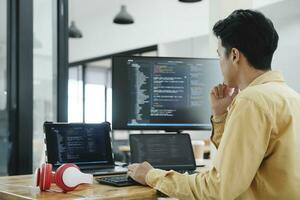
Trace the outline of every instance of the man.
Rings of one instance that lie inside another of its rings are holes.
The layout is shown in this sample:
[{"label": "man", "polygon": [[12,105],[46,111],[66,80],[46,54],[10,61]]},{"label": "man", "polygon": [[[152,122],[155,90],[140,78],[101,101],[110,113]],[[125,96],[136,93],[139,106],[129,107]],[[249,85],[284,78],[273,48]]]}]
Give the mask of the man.
[{"label": "man", "polygon": [[213,30],[218,39],[218,52],[221,68],[224,78],[224,83],[213,88],[210,94],[212,114],[211,118],[213,129],[211,138],[218,151],[210,169],[206,172],[192,175],[182,174],[172,171],[153,169],[149,163],[135,164],[129,166],[129,176],[141,183],[152,187],[170,196],[182,199],[220,199],[224,200],[239,199],[261,199],[265,200],[272,199],[300,199],[300,95],[286,85],[282,76],[279,72],[271,70],[271,61],[278,42],[278,36],[271,21],[258,12],[249,10],[236,10],[229,16],[215,24]]}]

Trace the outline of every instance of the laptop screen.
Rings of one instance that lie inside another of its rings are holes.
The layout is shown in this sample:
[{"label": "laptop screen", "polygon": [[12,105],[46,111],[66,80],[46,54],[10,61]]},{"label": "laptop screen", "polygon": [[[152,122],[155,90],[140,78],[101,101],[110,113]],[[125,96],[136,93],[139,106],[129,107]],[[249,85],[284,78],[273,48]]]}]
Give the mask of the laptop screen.
[{"label": "laptop screen", "polygon": [[130,137],[131,161],[133,163],[139,163],[144,161],[148,161],[152,165],[157,168],[165,169],[184,170],[194,170],[196,167],[194,156],[192,148],[190,136],[187,134],[131,134]]},{"label": "laptop screen", "polygon": [[65,163],[73,163],[83,167],[102,165],[112,165],[115,163],[113,161],[111,147],[109,131],[109,127],[102,124],[86,124],[80,123],[76,124],[50,123],[44,123],[45,130],[48,162],[54,165],[55,168]]}]

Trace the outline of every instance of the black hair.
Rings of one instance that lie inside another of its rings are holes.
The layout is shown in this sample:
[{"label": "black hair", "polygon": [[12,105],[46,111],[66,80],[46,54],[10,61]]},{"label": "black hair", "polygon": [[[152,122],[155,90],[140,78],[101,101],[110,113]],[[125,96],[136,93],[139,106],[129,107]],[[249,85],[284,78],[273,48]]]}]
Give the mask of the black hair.
[{"label": "black hair", "polygon": [[266,18],[263,14],[257,11],[251,10],[237,10],[232,13],[226,18],[217,22],[214,26],[213,29],[214,34],[221,39],[222,45],[226,50],[227,57],[232,48],[236,48],[243,53],[250,65],[257,69],[263,70],[267,70],[271,69],[271,65],[273,54],[277,47],[279,37],[270,19]]}]

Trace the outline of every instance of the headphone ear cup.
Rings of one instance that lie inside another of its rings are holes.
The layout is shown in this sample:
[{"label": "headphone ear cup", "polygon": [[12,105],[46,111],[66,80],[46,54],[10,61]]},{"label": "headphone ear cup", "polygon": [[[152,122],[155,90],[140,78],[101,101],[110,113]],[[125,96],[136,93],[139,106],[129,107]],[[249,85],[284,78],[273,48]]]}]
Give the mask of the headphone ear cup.
[{"label": "headphone ear cup", "polygon": [[80,168],[77,165],[73,164],[64,164],[62,165],[56,170],[55,177],[55,181],[57,186],[59,187],[65,192],[71,191],[75,189],[79,184],[74,186],[75,187],[70,187],[65,184],[63,179],[63,175],[65,170],[70,167],[74,167],[78,169]]},{"label": "headphone ear cup", "polygon": [[51,180],[52,166],[51,164],[42,164],[42,167],[38,169],[38,173],[37,178],[38,183],[37,183],[39,186],[41,191],[44,191],[50,189],[51,184]]}]

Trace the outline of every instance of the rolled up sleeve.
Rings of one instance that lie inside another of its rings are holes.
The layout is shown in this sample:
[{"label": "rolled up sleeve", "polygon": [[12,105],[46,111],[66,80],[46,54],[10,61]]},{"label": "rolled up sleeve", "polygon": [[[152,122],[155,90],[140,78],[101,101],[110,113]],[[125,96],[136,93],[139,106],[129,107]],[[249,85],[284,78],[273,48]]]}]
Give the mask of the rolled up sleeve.
[{"label": "rolled up sleeve", "polygon": [[214,144],[217,149],[219,145],[224,131],[224,128],[227,115],[227,112],[222,115],[216,116],[212,116],[211,119],[212,129],[211,140],[213,144]]}]

